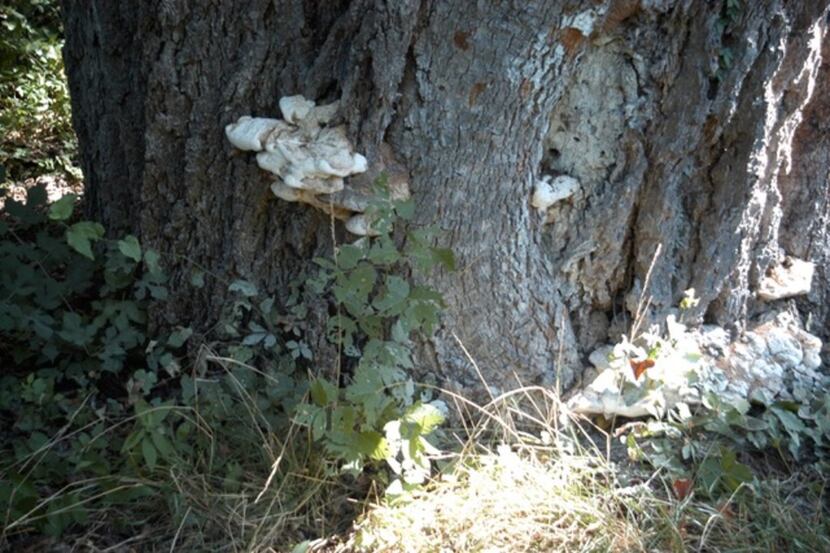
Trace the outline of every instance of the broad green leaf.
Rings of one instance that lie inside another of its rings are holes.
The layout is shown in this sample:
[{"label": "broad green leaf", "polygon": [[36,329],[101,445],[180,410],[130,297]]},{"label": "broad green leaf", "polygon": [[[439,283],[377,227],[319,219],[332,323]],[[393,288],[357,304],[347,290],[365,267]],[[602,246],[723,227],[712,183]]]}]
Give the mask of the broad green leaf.
[{"label": "broad green leaf", "polygon": [[141,445],[142,455],[144,459],[147,466],[152,470],[156,467],[158,457],[158,453],[149,436],[146,436],[142,441]]},{"label": "broad green leaf", "polygon": [[77,346],[82,347],[86,346],[91,340],[96,331],[94,326],[86,324],[84,320],[77,313],[64,311],[62,321],[62,328],[57,334],[63,339]]},{"label": "broad green leaf", "polygon": [[411,292],[411,298],[414,300],[421,300],[434,302],[439,305],[443,305],[443,296],[430,288],[422,286],[415,286]]},{"label": "broad green leaf", "polygon": [[190,276],[190,284],[195,287],[200,289],[204,287],[205,283],[204,276],[204,271],[198,270],[194,270]]},{"label": "broad green leaf", "polygon": [[368,259],[373,263],[377,265],[390,265],[400,260],[400,254],[397,249],[393,240],[388,236],[382,236],[377,238],[370,248],[368,255]]},{"label": "broad green leaf", "polygon": [[321,267],[330,271],[334,271],[337,270],[337,267],[332,260],[325,258],[319,257],[315,257],[313,260],[314,263]]},{"label": "broad green leaf", "polygon": [[430,433],[443,422],[445,417],[438,408],[430,404],[417,403],[409,408],[404,416],[404,421],[417,425],[418,429],[418,434],[426,435]]},{"label": "broad green leaf", "polygon": [[384,460],[390,453],[390,447],[385,437],[377,431],[364,431],[356,434],[354,438],[354,447],[361,455],[369,457],[375,460]]},{"label": "broad green leaf", "polygon": [[182,346],[190,337],[194,333],[190,327],[180,327],[171,333],[167,340],[167,346],[174,348],[178,348]]},{"label": "broad green leaf", "polygon": [[406,200],[398,201],[394,203],[396,212],[399,217],[405,220],[411,220],[414,215],[414,200],[411,198]]},{"label": "broad green leaf", "polygon": [[313,401],[321,407],[333,402],[337,399],[338,391],[336,387],[328,381],[321,378],[316,378],[310,385],[309,390]]},{"label": "broad green leaf", "polygon": [[169,461],[172,460],[175,454],[175,448],[165,435],[159,432],[151,432],[151,438],[156,450],[160,453],[163,458]]},{"label": "broad green leaf", "polygon": [[274,297],[272,296],[267,298],[260,302],[259,307],[261,313],[265,316],[271,314],[275,301]]},{"label": "broad green leaf", "polygon": [[326,414],[325,410],[319,409],[314,414],[311,423],[312,435],[312,439],[316,441],[321,439],[324,437],[326,429]]},{"label": "broad green leaf", "polygon": [[26,194],[27,192],[26,205],[29,207],[41,207],[46,205],[48,201],[48,193],[45,184],[41,183],[27,189]]},{"label": "broad green leaf", "polygon": [[79,253],[90,259],[94,260],[94,255],[91,248],[91,242],[99,240],[104,236],[104,228],[101,224],[85,221],[73,224],[66,232],[66,238],[69,245]]},{"label": "broad green leaf", "polygon": [[357,412],[355,408],[347,404],[341,404],[332,411],[331,422],[332,430],[343,435],[348,435],[350,440],[355,428],[357,418]]},{"label": "broad green leaf", "polygon": [[133,449],[141,440],[146,434],[141,430],[136,430],[128,436],[123,445],[121,452],[126,453]]},{"label": "broad green leaf", "polygon": [[338,267],[344,270],[350,270],[354,268],[364,255],[363,249],[353,245],[347,244],[339,248],[337,259],[337,263]]},{"label": "broad green leaf", "polygon": [[169,405],[160,405],[162,406],[155,407],[148,411],[149,421],[149,428],[156,428],[168,417],[172,410]]},{"label": "broad green leaf", "polygon": [[257,344],[261,342],[266,337],[266,333],[253,333],[246,336],[242,341],[242,345],[247,346],[252,346]]},{"label": "broad green leaf", "polygon": [[150,273],[155,276],[158,276],[163,274],[160,264],[160,256],[157,251],[151,250],[146,250],[144,254],[144,261],[147,268]]},{"label": "broad green leaf", "polygon": [[62,221],[69,219],[73,212],[75,203],[77,196],[73,194],[67,194],[52,204],[50,207],[48,216],[51,220]]},{"label": "broad green leaf", "polygon": [[347,283],[347,289],[360,298],[366,298],[374,286],[377,274],[373,266],[365,262],[352,271]]},{"label": "broad green leaf", "polygon": [[385,293],[373,302],[374,307],[383,312],[392,312],[393,315],[398,314],[410,292],[410,287],[408,282],[400,277],[392,275],[385,278]]},{"label": "broad green leaf", "polygon": [[444,266],[448,270],[453,272],[456,268],[456,262],[454,254],[452,250],[448,248],[431,248],[432,254],[434,260]]},{"label": "broad green leaf", "polygon": [[128,235],[123,239],[118,241],[118,249],[123,255],[137,262],[141,261],[142,254],[140,245],[136,237],[132,235]]},{"label": "broad green leaf", "polygon": [[795,414],[788,410],[774,406],[770,409],[778,418],[790,434],[798,434],[804,431],[806,428],[803,422]]},{"label": "broad green leaf", "polygon": [[255,297],[258,293],[257,287],[252,283],[246,280],[240,279],[231,283],[228,289],[231,292],[237,292],[247,297]]}]

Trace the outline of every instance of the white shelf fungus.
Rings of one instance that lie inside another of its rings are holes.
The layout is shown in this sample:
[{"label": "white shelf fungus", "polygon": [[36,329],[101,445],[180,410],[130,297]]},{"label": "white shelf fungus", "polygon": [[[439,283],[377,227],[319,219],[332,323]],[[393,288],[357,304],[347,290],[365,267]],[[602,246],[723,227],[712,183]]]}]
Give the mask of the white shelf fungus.
[{"label": "white shelf fungus", "polygon": [[284,120],[290,123],[297,124],[308,115],[315,106],[314,102],[306,99],[301,95],[282,97],[279,101],[279,106]]},{"label": "white shelf fungus", "polygon": [[[354,201],[359,192],[348,193],[344,178],[368,171],[367,157],[355,152],[343,125],[332,127],[324,126],[334,118],[338,107],[337,103],[320,106],[300,95],[280,98],[279,105],[283,120],[243,116],[225,127],[226,136],[233,146],[241,150],[258,152],[256,156],[257,166],[279,177],[270,187],[276,196],[285,201],[306,203],[327,211],[331,208],[336,217],[348,220],[347,229],[354,234],[366,235],[373,233],[364,216],[354,214],[362,212],[368,202]],[[341,197],[317,198],[318,194],[330,195],[342,192],[346,195]],[[403,182],[404,197],[408,197],[408,186]]]},{"label": "white shelf fungus", "polygon": [[249,151],[259,151],[263,149],[263,143],[268,136],[277,126],[281,125],[282,122],[276,119],[258,118],[253,118],[249,116],[243,116],[235,123],[229,124],[225,128],[226,135],[231,143],[238,149]]},{"label": "white shelf fungus", "polygon": [[536,185],[531,201],[532,206],[543,213],[557,203],[574,195],[579,189],[579,181],[573,177],[566,175],[559,176],[554,178],[549,175],[545,175]]}]

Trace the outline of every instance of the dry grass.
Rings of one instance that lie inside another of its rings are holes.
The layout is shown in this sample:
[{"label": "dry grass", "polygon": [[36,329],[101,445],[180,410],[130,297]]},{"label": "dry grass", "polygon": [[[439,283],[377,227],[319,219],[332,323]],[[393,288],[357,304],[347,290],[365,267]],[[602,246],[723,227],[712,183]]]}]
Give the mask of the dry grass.
[{"label": "dry grass", "polygon": [[[769,477],[755,491],[748,488],[716,504],[691,497],[678,501],[662,474],[613,458],[611,440],[599,446],[576,421],[565,429],[555,423],[561,405],[550,391],[535,389],[496,399],[482,409],[497,416],[485,416],[449,470],[426,487],[403,498],[378,502],[358,521],[350,538],[336,551],[408,552],[606,552],[721,551],[750,552],[773,551],[830,551],[830,528],[826,519],[825,482],[820,472],[803,472],[784,480]],[[503,443],[490,448],[483,446],[489,428],[490,438]],[[517,407],[517,397],[522,398],[523,408]]]},{"label": "dry grass", "polygon": [[624,498],[612,492],[604,481],[609,475],[593,458],[573,455],[567,462],[546,462],[534,457],[519,454],[505,445],[499,452],[478,456],[473,462],[460,465],[454,474],[437,482],[429,489],[415,494],[406,502],[376,506],[359,525],[354,545],[373,551],[619,551],[644,550],[642,537],[635,521],[620,515],[626,511]]},{"label": "dry grass", "polygon": [[[69,542],[36,541],[32,550],[55,550],[58,545],[86,551],[182,551],[272,552],[353,551],[422,553],[431,552],[708,552],[830,552],[830,521],[825,478],[821,470],[803,470],[787,477],[763,474],[760,483],[716,504],[693,496],[678,501],[665,475],[628,461],[619,442],[586,420],[567,419],[556,392],[538,387],[511,391],[482,406],[445,392],[456,408],[456,423],[466,423],[454,433],[446,431],[445,449],[457,451],[440,460],[445,466],[431,483],[403,497],[381,499],[363,505],[363,512],[349,532],[349,524],[373,490],[369,476],[353,483],[338,477],[306,436],[296,428],[282,435],[271,428],[240,382],[232,408],[251,420],[246,432],[228,441],[227,431],[201,423],[196,426],[213,440],[212,455],[231,455],[243,466],[234,488],[229,490],[224,472],[211,471],[211,456],[189,465],[178,465],[148,484],[160,493],[130,511],[115,507],[93,515],[87,534]],[[114,539],[113,521],[144,519],[140,532]],[[192,413],[194,420],[203,421],[197,404]]]}]

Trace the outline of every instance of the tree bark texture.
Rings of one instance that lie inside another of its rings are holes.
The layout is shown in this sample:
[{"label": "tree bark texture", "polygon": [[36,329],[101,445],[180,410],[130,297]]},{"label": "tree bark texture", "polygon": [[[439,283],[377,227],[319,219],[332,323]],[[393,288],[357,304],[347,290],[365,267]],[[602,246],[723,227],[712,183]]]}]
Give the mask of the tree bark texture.
[{"label": "tree bark texture", "polygon": [[[490,387],[504,389],[530,383],[571,385],[590,349],[627,331],[640,294],[652,297],[648,316],[659,321],[693,286],[701,299],[696,318],[739,330],[765,306],[754,297],[760,278],[784,253],[815,261],[819,266],[811,295],[778,307],[798,309],[825,340],[830,332],[828,253],[828,128],[830,73],[826,62],[828,1],[745,0],[738,15],[728,12],[725,0],[573,0],[569,1],[291,0],[114,2],[66,0],[66,61],[87,186],[88,211],[114,229],[127,228],[167,256],[176,291],[166,312],[184,322],[216,320],[227,286],[217,279],[199,291],[185,285],[191,263],[207,267],[225,279],[243,277],[277,293],[309,267],[309,259],[331,248],[330,217],[306,206],[281,202],[269,192],[270,180],[249,155],[233,150],[222,128],[242,115],[276,116],[278,98],[299,93],[322,104],[341,98],[350,136],[372,165],[387,146],[407,172],[416,207],[415,225],[438,224],[442,242],[454,248],[461,270],[429,277],[449,301],[444,325],[426,348],[422,361],[452,387],[481,389],[479,378],[453,336],[467,346]],[[580,191],[542,215],[529,205],[534,186],[544,173],[578,178]]]}]

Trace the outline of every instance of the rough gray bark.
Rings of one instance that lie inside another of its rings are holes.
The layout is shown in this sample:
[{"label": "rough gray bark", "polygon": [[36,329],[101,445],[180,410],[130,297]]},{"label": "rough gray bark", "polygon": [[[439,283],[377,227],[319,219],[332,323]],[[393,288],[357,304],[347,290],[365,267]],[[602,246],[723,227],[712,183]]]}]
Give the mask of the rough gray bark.
[{"label": "rough gray bark", "polygon": [[[780,256],[779,250],[827,263],[827,155],[802,127],[790,174],[788,149],[816,80],[829,0],[745,2],[739,17],[721,28],[726,2],[689,0],[473,1],[383,0],[206,2],[166,0],[133,8],[120,1],[65,2],[66,59],[91,213],[113,228],[125,225],[168,256],[177,292],[167,310],[171,316],[209,323],[221,309],[225,285],[218,279],[201,291],[185,286],[191,263],[208,267],[224,278],[246,277],[278,292],[306,268],[311,257],[330,248],[329,218],[309,208],[275,200],[268,189],[269,179],[247,155],[232,151],[222,128],[241,115],[274,116],[280,96],[302,94],[321,103],[342,98],[351,137],[372,163],[384,141],[408,170],[418,215],[414,224],[436,223],[459,259],[461,271],[433,277],[449,303],[447,319],[422,360],[452,386],[475,389],[480,381],[451,335],[456,334],[477,360],[488,383],[501,390],[521,382],[570,385],[590,348],[625,331],[658,243],[663,245],[651,278],[652,317],[662,316],[693,285],[701,298],[697,317],[739,329],[760,307],[753,295],[759,279]],[[553,208],[550,224],[528,202],[541,173],[570,175],[580,180],[581,192]],[[811,297],[799,306],[813,312],[812,325],[828,335],[828,273],[821,269]],[[719,60],[731,50],[735,61],[718,71]],[[802,208],[818,195],[824,203]]]},{"label": "rough gray bark", "polygon": [[810,294],[797,299],[798,311],[804,315],[807,330],[819,336],[824,342],[825,362],[830,349],[830,247],[830,38],[823,41],[822,64],[811,100],[804,111],[803,121],[794,138],[792,163],[790,171],[783,173],[779,182],[782,196],[782,221],[780,235],[780,244],[785,251],[799,258],[812,260],[816,266],[815,284]]}]

